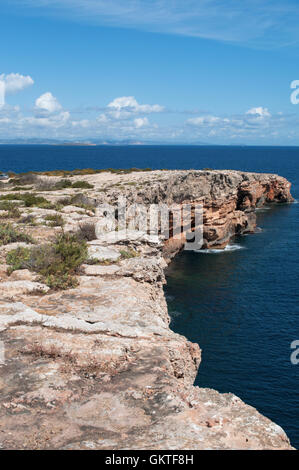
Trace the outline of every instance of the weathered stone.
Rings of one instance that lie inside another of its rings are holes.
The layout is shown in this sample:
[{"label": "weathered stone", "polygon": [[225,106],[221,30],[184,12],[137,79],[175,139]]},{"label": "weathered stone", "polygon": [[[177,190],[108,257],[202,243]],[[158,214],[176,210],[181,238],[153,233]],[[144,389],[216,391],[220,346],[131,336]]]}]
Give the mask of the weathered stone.
[{"label": "weathered stone", "polygon": [[104,260],[112,261],[116,261],[120,258],[121,254],[117,251],[112,248],[107,247],[103,246],[91,245],[88,248],[88,254],[89,258],[94,259],[100,260],[106,261]]},{"label": "weathered stone", "polygon": [[85,275],[90,276],[97,276],[112,275],[118,272],[119,270],[119,266],[115,265],[106,265],[108,266],[102,265],[83,265],[82,268]]},{"label": "weathered stone", "polygon": [[[17,270],[12,273],[9,278],[11,282],[12,281],[35,281],[40,277],[27,269],[23,269],[21,270]],[[0,285],[1,287],[1,283]]]},{"label": "weathered stone", "polygon": [[76,206],[73,206],[70,205],[63,207],[61,210],[62,213],[69,214],[76,213],[83,214],[86,212],[83,209]]},{"label": "weathered stone", "polygon": [[[0,339],[5,345],[5,363],[0,365],[0,432],[0,448],[9,449],[291,449],[289,441],[283,430],[235,396],[193,386],[201,358],[200,347],[170,330],[167,307],[163,291],[164,269],[172,256],[182,248],[182,241],[173,239],[165,242],[159,237],[128,229],[114,241],[113,234],[105,233],[103,238],[88,243],[89,257],[116,262],[110,265],[83,265],[77,288],[37,295],[37,290],[47,291],[46,286],[29,280],[12,280],[32,275],[24,271],[16,271],[8,281],[4,272],[0,284]],[[177,208],[190,202],[204,205],[204,247],[224,247],[234,234],[253,231],[255,224],[254,209],[266,202],[291,202],[290,185],[283,177],[228,171],[158,171],[117,175],[106,173],[76,177],[94,184],[94,190],[87,190],[86,201],[115,203],[122,191],[117,184],[135,183],[124,188],[128,202],[175,204]],[[67,225],[64,229],[78,229],[77,210],[64,210]],[[33,234],[44,242],[52,237],[55,230],[38,226]],[[120,260],[120,250],[137,247],[136,257]],[[61,198],[61,193],[52,190],[46,197],[53,202]],[[0,248],[1,257],[10,249],[27,244],[14,244]],[[87,221],[98,221],[91,213]],[[74,195],[74,189],[67,189],[66,194]],[[134,184],[143,184],[142,191]]]},{"label": "weathered stone", "polygon": [[17,280],[13,281],[8,281],[0,283],[0,295],[4,297],[4,296],[13,297],[17,295],[35,292],[46,292],[50,289],[46,285],[36,282],[25,280]]}]

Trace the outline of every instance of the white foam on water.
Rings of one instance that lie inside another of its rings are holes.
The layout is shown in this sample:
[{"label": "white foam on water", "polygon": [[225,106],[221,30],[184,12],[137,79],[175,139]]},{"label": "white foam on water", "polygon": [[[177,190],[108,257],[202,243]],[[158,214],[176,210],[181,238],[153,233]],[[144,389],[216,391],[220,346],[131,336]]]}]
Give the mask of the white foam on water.
[{"label": "white foam on water", "polygon": [[166,300],[169,301],[173,301],[174,300],[174,296],[172,295],[165,295]]},{"label": "white foam on water", "polygon": [[255,209],[256,212],[264,212],[268,210],[271,210],[271,207],[265,206],[258,208]]},{"label": "white foam on water", "polygon": [[183,314],[181,313],[183,312],[175,311],[171,311],[173,312],[169,312],[169,314],[171,318],[175,318]]},{"label": "white foam on water", "polygon": [[226,248],[220,249],[208,249],[198,250],[194,250],[194,252],[201,254],[219,254],[225,252],[230,252],[242,249],[245,249],[245,247],[238,244],[230,244],[225,247]]}]

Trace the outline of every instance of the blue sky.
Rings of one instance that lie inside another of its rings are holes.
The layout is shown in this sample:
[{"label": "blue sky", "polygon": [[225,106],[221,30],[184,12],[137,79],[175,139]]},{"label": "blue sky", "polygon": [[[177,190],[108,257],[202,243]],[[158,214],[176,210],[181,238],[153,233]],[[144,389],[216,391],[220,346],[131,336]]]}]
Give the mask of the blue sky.
[{"label": "blue sky", "polygon": [[0,37],[1,43],[0,68],[0,139],[25,137],[54,138],[69,140],[129,140],[136,142],[247,144],[299,145],[299,107],[291,103],[291,82],[299,78],[299,2],[287,0],[183,0],[36,0],[1,0],[0,9],[1,20]]}]

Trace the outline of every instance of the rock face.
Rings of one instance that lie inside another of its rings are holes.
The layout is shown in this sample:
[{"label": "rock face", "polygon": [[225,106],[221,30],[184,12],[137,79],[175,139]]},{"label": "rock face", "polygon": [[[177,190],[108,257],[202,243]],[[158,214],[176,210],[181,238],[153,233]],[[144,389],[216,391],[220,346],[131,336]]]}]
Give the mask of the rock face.
[{"label": "rock face", "polygon": [[[89,255],[110,263],[82,266],[78,288],[48,293],[42,284],[31,280],[27,270],[15,271],[13,280],[6,274],[5,263],[6,246],[1,247],[0,294],[0,345],[5,353],[0,358],[0,448],[7,449],[291,449],[289,440],[281,428],[233,395],[193,386],[201,358],[200,347],[170,330],[168,313],[163,291],[165,281],[164,270],[171,256],[182,247],[173,240],[164,243],[148,235],[141,237],[129,231],[129,239],[121,238],[113,243],[108,239],[89,241]],[[99,202],[115,202],[121,191],[131,201],[148,204],[161,202],[169,204],[202,203],[204,207],[204,247],[220,247],[225,245],[233,234],[253,231],[255,224],[254,208],[268,202],[291,202],[290,183],[281,177],[228,171],[159,171],[142,175],[135,173],[128,175],[91,175],[84,178],[96,187],[88,193]],[[38,226],[38,234],[43,241],[52,235],[48,227]],[[68,227],[75,226],[77,218],[70,218],[77,209],[66,210]],[[138,255],[124,257],[124,248]],[[53,199],[61,197],[58,191],[50,193]],[[87,221],[98,220],[91,212]]]}]

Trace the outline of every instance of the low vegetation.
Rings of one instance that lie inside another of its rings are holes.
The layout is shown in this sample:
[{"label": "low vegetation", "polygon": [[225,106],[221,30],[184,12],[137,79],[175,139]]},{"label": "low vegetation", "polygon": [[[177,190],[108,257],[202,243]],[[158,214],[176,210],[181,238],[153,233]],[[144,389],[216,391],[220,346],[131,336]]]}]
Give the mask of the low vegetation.
[{"label": "low vegetation", "polygon": [[72,205],[81,208],[85,210],[88,210],[94,213],[95,211],[96,205],[96,201],[88,197],[81,193],[79,193],[75,195],[74,196],[62,198],[57,201],[57,205],[64,206]]},{"label": "low vegetation", "polygon": [[78,230],[77,233],[78,238],[82,240],[91,241],[96,239],[97,238],[96,233],[96,228],[94,223],[84,223],[80,225]]},{"label": "low vegetation", "polygon": [[23,217],[19,220],[19,223],[26,224],[32,226],[37,226],[38,224],[35,217],[33,215],[29,214]]},{"label": "low vegetation", "polygon": [[19,269],[28,269],[41,275],[42,278],[46,285],[53,289],[67,289],[77,286],[77,280],[75,275],[79,267],[87,258],[87,244],[75,235],[62,233],[58,236],[52,244],[47,244],[29,248],[18,248],[7,253],[6,261],[10,266],[10,273]]},{"label": "low vegetation", "polygon": [[17,219],[21,217],[21,214],[18,207],[16,205],[9,201],[4,201],[0,202],[0,210],[3,210],[8,212],[5,214],[0,216],[0,218],[6,218]]},{"label": "low vegetation", "polygon": [[35,195],[34,193],[18,193],[10,194],[12,193],[8,194],[7,194],[0,196],[0,200],[5,201],[23,201],[25,206],[27,207],[31,207],[33,206],[46,209],[52,209],[54,206],[47,200],[44,197]]},{"label": "low vegetation", "polygon": [[56,214],[52,215],[47,215],[45,218],[45,219],[48,223],[49,226],[54,227],[61,227],[64,225],[64,221],[62,216],[59,214]]},{"label": "low vegetation", "polygon": [[19,184],[34,184],[38,181],[38,177],[43,175],[46,176],[66,177],[71,176],[69,177],[80,175],[89,175],[107,172],[119,174],[128,174],[134,172],[145,172],[154,171],[150,168],[136,168],[132,168],[122,169],[109,168],[105,169],[96,169],[90,168],[70,170],[56,170],[41,172],[34,172],[22,173],[18,175],[14,173],[10,173],[9,176],[13,178],[14,183],[16,182]]},{"label": "low vegetation", "polygon": [[77,181],[73,183],[70,179],[63,179],[59,181],[43,180],[39,183],[38,188],[41,191],[53,191],[67,189],[73,188],[76,189],[92,189],[95,187],[94,186],[86,181]]},{"label": "low vegetation", "polygon": [[30,172],[22,174],[18,175],[16,175],[12,180],[12,184],[15,186],[21,186],[37,184],[39,181],[40,180],[37,174]]},{"label": "low vegetation", "polygon": [[133,258],[139,256],[138,252],[131,248],[126,249],[128,250],[120,250],[120,252],[122,259],[128,259]]},{"label": "low vegetation", "polygon": [[94,186],[86,181],[78,181],[72,184],[72,188],[89,189],[93,189],[94,187]]},{"label": "low vegetation", "polygon": [[7,223],[5,224],[0,224],[0,246],[5,245],[16,242],[35,243],[32,237],[22,231],[22,232],[13,227],[14,226],[8,223]]}]

